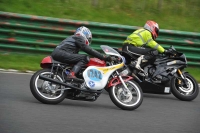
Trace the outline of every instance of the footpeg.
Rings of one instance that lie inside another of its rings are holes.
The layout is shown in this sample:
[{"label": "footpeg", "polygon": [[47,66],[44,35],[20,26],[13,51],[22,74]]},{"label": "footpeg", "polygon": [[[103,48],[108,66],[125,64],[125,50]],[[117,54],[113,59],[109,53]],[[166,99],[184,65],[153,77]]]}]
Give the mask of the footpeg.
[{"label": "footpeg", "polygon": [[139,75],[144,77],[146,75],[142,72],[137,73],[139,74]]}]

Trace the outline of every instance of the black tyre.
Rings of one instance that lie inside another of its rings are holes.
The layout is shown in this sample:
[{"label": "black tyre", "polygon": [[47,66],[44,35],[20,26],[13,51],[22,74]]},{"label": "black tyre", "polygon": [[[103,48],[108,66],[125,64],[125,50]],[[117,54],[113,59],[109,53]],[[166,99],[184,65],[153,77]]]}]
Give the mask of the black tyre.
[{"label": "black tyre", "polygon": [[[43,69],[38,71],[31,77],[30,84],[30,89],[34,97],[39,101],[46,104],[57,104],[61,102],[65,99],[66,93],[63,89],[64,87],[60,85],[54,84],[48,81],[45,81],[41,79],[39,79],[39,75],[41,75],[45,76],[50,77],[51,73],[51,70],[49,69]],[[62,77],[59,73],[58,75],[54,76],[54,80],[57,80],[63,82]]]},{"label": "black tyre", "polygon": [[189,83],[188,87],[180,86],[178,84],[178,80],[177,78],[173,78],[171,84],[172,94],[177,98],[184,101],[191,101],[195,99],[198,95],[199,91],[198,83],[197,82],[190,74],[186,73],[183,74],[185,75],[187,82],[188,80],[188,85]]},{"label": "black tyre", "polygon": [[124,93],[123,88],[124,87],[123,84],[119,84],[110,88],[109,93],[109,95],[113,103],[118,107],[124,110],[134,110],[138,108],[142,103],[143,99],[143,93],[139,85],[134,81],[129,81],[125,82],[125,83],[130,91],[132,93],[126,94]]}]

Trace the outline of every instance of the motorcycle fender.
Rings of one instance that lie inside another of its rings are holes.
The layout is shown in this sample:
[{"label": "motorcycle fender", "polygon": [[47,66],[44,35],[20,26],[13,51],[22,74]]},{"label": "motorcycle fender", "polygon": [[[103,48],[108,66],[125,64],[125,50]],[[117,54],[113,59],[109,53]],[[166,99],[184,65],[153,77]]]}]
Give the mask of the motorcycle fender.
[{"label": "motorcycle fender", "polygon": [[52,58],[49,56],[46,57],[41,61],[40,66],[42,68],[47,68],[51,66],[52,64]]},{"label": "motorcycle fender", "polygon": [[183,75],[184,73],[188,73],[190,72],[184,71],[182,71]]},{"label": "motorcycle fender", "polygon": [[[122,83],[120,79],[118,78],[120,77],[116,77],[112,79],[111,79],[108,84],[107,87],[108,88],[113,87],[111,86],[115,86]],[[124,81],[125,82],[126,82],[133,79],[133,77],[129,76],[122,76],[122,78]]]}]

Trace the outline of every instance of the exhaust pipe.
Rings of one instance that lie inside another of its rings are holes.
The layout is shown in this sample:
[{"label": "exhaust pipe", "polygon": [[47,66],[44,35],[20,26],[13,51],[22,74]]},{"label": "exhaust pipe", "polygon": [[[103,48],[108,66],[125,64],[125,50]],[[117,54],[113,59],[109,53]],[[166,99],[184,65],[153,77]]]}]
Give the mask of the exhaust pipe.
[{"label": "exhaust pipe", "polygon": [[79,89],[79,88],[66,83],[61,82],[47,77],[40,75],[39,74],[39,79],[46,80],[44,81],[49,81],[55,84],[63,85],[63,86],[78,90],[92,93],[96,93],[100,94],[102,91],[101,92],[97,91],[92,91],[94,90],[89,91],[91,90],[87,90],[83,89],[85,90]]}]

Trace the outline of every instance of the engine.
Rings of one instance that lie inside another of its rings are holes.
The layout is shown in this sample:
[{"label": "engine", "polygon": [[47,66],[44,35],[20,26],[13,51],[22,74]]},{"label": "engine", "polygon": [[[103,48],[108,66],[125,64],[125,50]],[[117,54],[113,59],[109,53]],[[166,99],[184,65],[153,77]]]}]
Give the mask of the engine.
[{"label": "engine", "polygon": [[156,72],[156,68],[152,66],[150,68],[149,66],[148,73],[149,77],[152,78],[153,81],[159,83],[165,83],[169,81],[170,79],[169,75],[167,71],[165,71],[154,76],[155,72]]},{"label": "engine", "polygon": [[156,68],[154,67],[150,67],[148,70],[148,72],[149,76],[153,76],[154,72],[155,74]]}]

